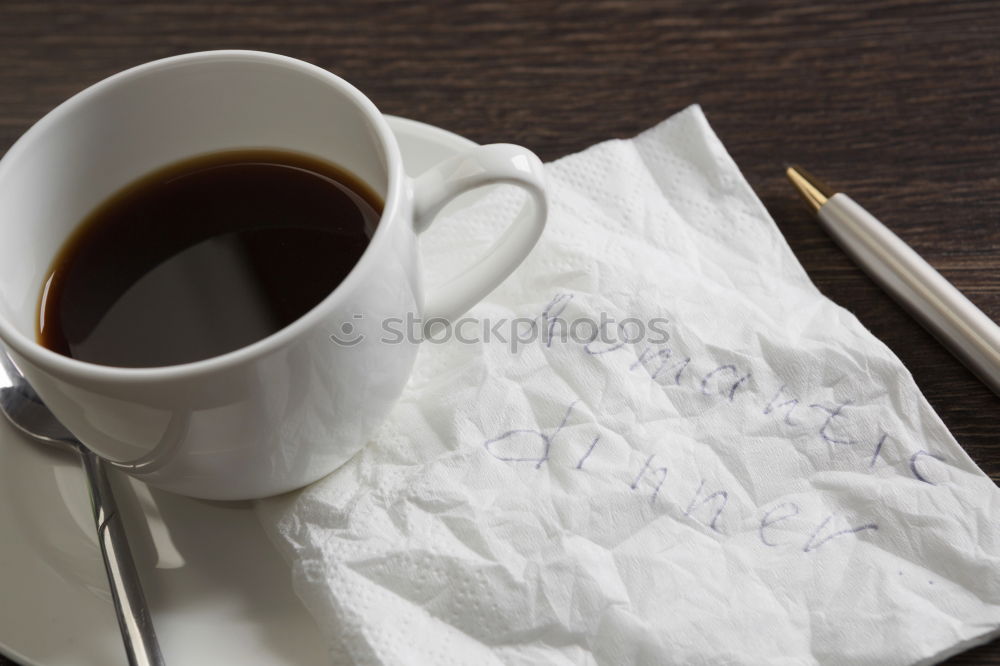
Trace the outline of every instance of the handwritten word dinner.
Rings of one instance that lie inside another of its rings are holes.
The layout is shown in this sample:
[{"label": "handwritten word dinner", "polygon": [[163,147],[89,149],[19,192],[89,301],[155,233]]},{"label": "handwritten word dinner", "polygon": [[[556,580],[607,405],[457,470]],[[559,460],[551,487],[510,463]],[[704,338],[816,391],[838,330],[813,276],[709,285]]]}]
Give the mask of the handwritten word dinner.
[{"label": "handwritten word dinner", "polygon": [[[619,363],[640,381],[651,381],[665,389],[694,391],[724,403],[756,398],[752,393],[742,393],[753,374],[751,368],[741,368],[733,364],[713,365],[679,354],[667,344],[645,346],[623,342],[599,342],[596,337],[589,342],[575,342],[582,354],[599,362]],[[890,433],[882,432],[869,440],[849,436],[851,421],[851,400],[836,404],[814,403],[789,393],[785,383],[776,380],[770,399],[756,406],[761,419],[776,419],[782,427],[811,429],[816,437],[834,449],[849,449],[856,455],[861,452],[862,466],[870,470],[876,466]],[[485,440],[482,445],[491,456],[504,463],[529,465],[537,470],[550,463],[554,446],[573,446],[576,451],[571,468],[580,473],[591,471],[590,459],[601,444],[600,435],[579,442],[565,441],[569,435],[561,435],[580,401],[576,400],[567,405],[561,421],[554,429],[512,429]],[[806,553],[815,551],[839,537],[878,529],[878,523],[870,521],[852,522],[837,514],[816,515],[798,543],[774,536],[788,530],[775,530],[777,525],[794,518],[804,519],[806,511],[798,502],[784,501],[764,508],[755,519],[757,537],[764,546],[775,547],[792,545]],[[647,454],[638,466],[612,470],[626,487],[654,507],[665,501],[665,488],[669,486],[670,466],[656,454]],[[695,491],[674,499],[686,519],[698,522],[718,534],[725,534],[721,526],[730,496],[726,490],[711,488],[703,478]],[[944,457],[925,450],[917,450],[908,456],[907,471],[916,482],[935,485],[931,466]],[[542,326],[553,327],[574,295],[558,293],[546,306],[540,315]],[[549,334],[542,343],[550,347],[556,339]]]}]

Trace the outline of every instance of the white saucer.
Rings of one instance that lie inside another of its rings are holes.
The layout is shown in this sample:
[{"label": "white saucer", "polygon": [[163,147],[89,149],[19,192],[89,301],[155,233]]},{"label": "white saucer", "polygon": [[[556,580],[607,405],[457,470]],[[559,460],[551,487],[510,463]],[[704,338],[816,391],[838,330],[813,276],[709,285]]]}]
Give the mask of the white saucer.
[{"label": "white saucer", "polygon": [[[315,623],[292,592],[289,569],[264,534],[251,503],[217,503],[194,500],[151,489],[133,479],[115,477],[115,487],[166,662],[191,666],[226,664],[307,666],[330,663]],[[26,666],[110,665],[126,663],[93,527],[83,474],[75,457],[28,442],[0,418],[0,648],[0,652]],[[474,143],[452,133],[412,120],[388,117],[399,142],[408,174],[414,175]]]}]

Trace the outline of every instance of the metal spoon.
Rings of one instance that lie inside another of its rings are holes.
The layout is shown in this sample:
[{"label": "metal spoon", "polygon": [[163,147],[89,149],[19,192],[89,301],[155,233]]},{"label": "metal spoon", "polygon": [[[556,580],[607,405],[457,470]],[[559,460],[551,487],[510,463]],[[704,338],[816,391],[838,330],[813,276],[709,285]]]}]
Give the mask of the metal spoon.
[{"label": "metal spoon", "polygon": [[129,666],[160,666],[164,664],[149,612],[131,554],[123,524],[104,467],[99,458],[71,434],[49,410],[15,365],[4,348],[0,344],[0,410],[14,426],[37,442],[72,449],[79,455],[86,473],[98,538]]}]

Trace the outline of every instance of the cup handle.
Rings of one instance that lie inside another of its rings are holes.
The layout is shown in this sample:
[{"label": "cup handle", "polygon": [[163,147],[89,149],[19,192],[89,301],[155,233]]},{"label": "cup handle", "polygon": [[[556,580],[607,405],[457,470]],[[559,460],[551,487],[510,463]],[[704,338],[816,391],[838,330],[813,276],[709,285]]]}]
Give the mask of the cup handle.
[{"label": "cup handle", "polygon": [[426,230],[441,210],[453,199],[464,192],[487,185],[508,184],[519,186],[528,192],[530,199],[513,222],[494,243],[485,256],[436,289],[428,298],[424,310],[425,329],[436,320],[451,320],[464,313],[496,287],[525,259],[538,240],[546,223],[548,206],[542,162],[530,150],[511,144],[492,144],[474,148],[463,154],[443,161],[415,179],[414,185],[414,228],[418,234]]}]

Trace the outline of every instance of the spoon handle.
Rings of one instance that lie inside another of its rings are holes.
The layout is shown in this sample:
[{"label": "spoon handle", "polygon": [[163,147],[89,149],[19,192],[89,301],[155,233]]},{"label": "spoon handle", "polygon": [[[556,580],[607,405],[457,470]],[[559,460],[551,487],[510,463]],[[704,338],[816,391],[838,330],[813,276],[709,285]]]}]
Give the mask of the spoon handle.
[{"label": "spoon handle", "polygon": [[129,666],[164,666],[163,660],[150,615],[131,553],[124,528],[104,466],[95,454],[81,446],[79,450],[88,481],[98,538]]}]

